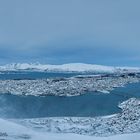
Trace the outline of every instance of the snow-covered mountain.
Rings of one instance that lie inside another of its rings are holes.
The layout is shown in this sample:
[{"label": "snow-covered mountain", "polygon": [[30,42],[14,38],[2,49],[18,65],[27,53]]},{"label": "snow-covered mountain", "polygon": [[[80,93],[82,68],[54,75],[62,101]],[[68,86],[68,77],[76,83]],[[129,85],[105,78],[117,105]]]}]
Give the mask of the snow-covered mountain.
[{"label": "snow-covered mountain", "polygon": [[114,67],[110,66],[96,65],[92,64],[76,63],[72,63],[60,65],[51,65],[47,64],[33,63],[11,63],[13,64],[9,64],[1,66],[0,67],[0,71],[14,71],[25,70],[44,71],[49,71],[53,72],[51,71],[58,72],[94,72],[109,73],[120,72],[124,71],[122,72],[133,71],[140,71],[140,68],[134,67]]}]

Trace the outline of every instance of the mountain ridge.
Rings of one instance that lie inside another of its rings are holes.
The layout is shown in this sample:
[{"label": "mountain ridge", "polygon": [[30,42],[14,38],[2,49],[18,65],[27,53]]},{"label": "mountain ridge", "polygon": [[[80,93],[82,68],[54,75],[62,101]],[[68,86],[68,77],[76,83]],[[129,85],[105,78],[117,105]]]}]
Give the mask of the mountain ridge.
[{"label": "mountain ridge", "polygon": [[130,71],[135,72],[140,72],[140,68],[138,67],[120,67],[108,66],[92,64],[78,63],[71,63],[59,65],[44,64],[36,63],[10,63],[12,64],[8,64],[0,66],[0,71],[18,71],[23,70],[23,71],[25,70],[30,71],[28,70],[33,71],[47,71],[64,72],[105,72],[109,73]]}]

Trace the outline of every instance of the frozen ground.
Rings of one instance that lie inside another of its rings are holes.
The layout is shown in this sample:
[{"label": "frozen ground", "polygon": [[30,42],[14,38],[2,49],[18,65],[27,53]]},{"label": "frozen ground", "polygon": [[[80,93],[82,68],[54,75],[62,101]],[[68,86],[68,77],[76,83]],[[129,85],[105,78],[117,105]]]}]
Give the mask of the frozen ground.
[{"label": "frozen ground", "polygon": [[54,133],[38,132],[22,126],[12,122],[1,119],[0,120],[0,140],[32,140],[73,140],[71,139],[76,140],[76,139],[83,140],[139,140],[140,136],[140,134],[135,133],[135,134],[120,135],[108,137],[101,137],[87,136],[72,134],[58,134]]}]

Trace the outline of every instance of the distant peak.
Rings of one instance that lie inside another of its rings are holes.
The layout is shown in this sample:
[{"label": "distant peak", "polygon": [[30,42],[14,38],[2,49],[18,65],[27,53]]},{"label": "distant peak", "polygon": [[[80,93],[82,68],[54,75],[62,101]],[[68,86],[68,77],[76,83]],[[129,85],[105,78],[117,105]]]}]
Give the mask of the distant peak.
[{"label": "distant peak", "polygon": [[79,63],[71,63],[59,65],[43,64],[41,64],[38,62],[34,63],[14,63],[8,64],[1,66],[0,65],[0,70],[3,71],[12,71],[25,70],[29,70],[44,71],[67,72],[95,72],[99,73],[97,72],[106,73],[112,73],[122,71],[140,71],[140,68],[128,67],[119,67],[107,66],[91,64]]}]

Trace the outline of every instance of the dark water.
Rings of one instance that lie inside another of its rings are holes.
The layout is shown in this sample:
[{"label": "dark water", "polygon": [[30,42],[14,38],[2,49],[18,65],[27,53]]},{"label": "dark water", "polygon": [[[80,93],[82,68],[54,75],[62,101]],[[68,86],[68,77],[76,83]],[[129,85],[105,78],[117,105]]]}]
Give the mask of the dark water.
[{"label": "dark water", "polygon": [[[96,93],[94,92],[85,94],[85,95],[73,97],[63,97],[49,96],[45,97],[25,96],[20,96],[4,94],[0,94],[0,117],[11,118],[27,118],[48,117],[58,117],[67,116],[90,117],[108,115],[120,112],[122,110],[117,107],[119,103],[133,97],[139,98],[140,96],[140,83],[136,83],[134,84],[130,84],[125,87],[116,89],[109,94]],[[52,73],[41,73],[31,72],[33,73],[29,73],[21,74],[23,73],[7,74],[1,75],[0,79],[15,79],[22,78],[20,79],[27,78],[35,78],[65,77],[70,77],[74,75],[72,74]]]},{"label": "dark water", "polygon": [[140,97],[140,83],[128,85],[124,88],[119,88],[115,90],[110,94],[89,93],[86,94],[81,96],[73,97],[60,97],[50,96],[44,97],[26,96],[22,96],[10,95],[4,94],[6,95],[0,95],[0,114],[2,117],[13,118],[30,118],[43,117],[70,116],[87,117],[100,116],[104,115],[108,115],[120,112],[121,110],[117,107],[118,103],[119,103],[128,99],[132,97]]},{"label": "dark water", "polygon": [[13,79],[37,79],[48,78],[63,77],[67,78],[70,77],[78,75],[84,75],[81,73],[58,73],[52,72],[54,73],[49,72],[51,73],[47,72],[30,72],[22,71],[20,72],[6,72],[2,74],[0,74],[0,80]]}]

